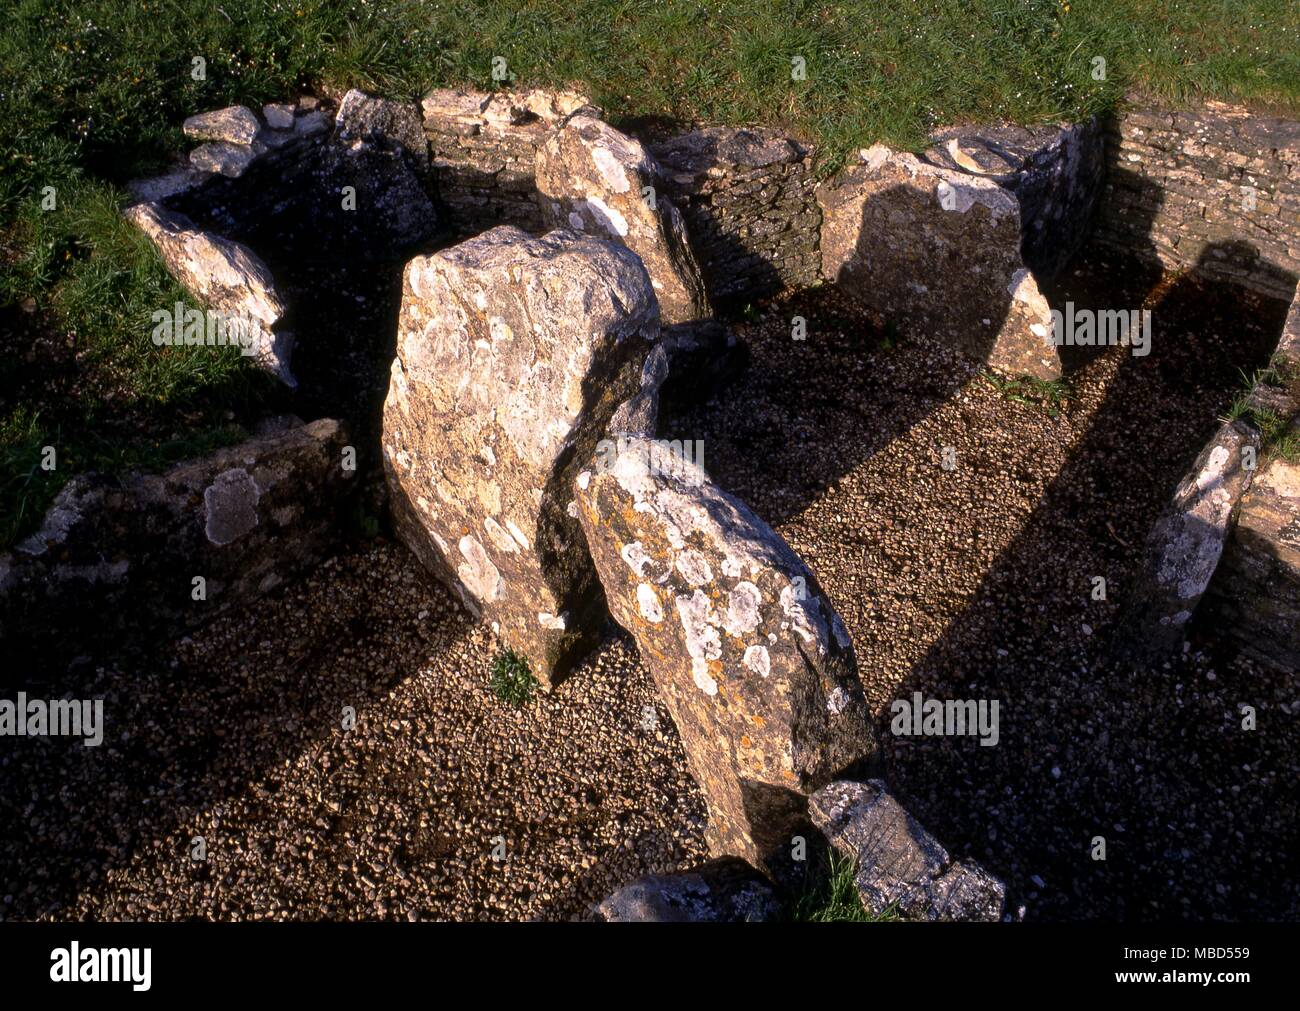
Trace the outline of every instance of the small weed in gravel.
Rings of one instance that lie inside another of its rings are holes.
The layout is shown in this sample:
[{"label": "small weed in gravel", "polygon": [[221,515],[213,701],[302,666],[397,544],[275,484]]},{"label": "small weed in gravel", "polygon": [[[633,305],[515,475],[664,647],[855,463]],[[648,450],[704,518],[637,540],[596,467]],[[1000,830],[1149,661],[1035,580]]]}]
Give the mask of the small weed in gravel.
[{"label": "small weed in gravel", "polygon": [[980,374],[1007,399],[1022,404],[1041,407],[1053,418],[1059,417],[1066,401],[1071,397],[1071,388],[1068,379],[1045,380],[1029,376],[1014,378],[1003,377],[991,371],[987,371]]},{"label": "small weed in gravel", "polygon": [[527,703],[538,683],[529,668],[527,660],[521,657],[510,648],[506,647],[495,655],[492,663],[490,685],[497,697],[516,708],[520,708]]}]

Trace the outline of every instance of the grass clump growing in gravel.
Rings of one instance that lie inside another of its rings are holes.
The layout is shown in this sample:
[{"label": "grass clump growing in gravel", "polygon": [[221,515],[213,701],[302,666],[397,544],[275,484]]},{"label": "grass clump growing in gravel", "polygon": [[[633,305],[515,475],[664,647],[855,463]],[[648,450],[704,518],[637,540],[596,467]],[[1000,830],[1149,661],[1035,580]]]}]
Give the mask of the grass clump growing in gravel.
[{"label": "grass clump growing in gravel", "polygon": [[980,374],[987,382],[1000,392],[1005,399],[1022,404],[1041,408],[1054,418],[1059,417],[1072,393],[1071,385],[1067,379],[1045,380],[1029,376],[1011,378],[1002,376],[992,371],[985,371]]},{"label": "grass clump growing in gravel", "polygon": [[506,647],[499,651],[493,658],[491,669],[490,688],[499,699],[516,708],[522,708],[529,700],[538,686],[538,682],[532,673],[527,660],[516,653],[513,649]]},{"label": "grass clump growing in gravel", "polygon": [[891,922],[900,919],[892,908],[879,915],[871,914],[862,904],[855,884],[856,864],[851,858],[831,848],[822,860],[816,872],[811,876],[804,892],[796,898],[790,909],[790,918],[795,922]]}]

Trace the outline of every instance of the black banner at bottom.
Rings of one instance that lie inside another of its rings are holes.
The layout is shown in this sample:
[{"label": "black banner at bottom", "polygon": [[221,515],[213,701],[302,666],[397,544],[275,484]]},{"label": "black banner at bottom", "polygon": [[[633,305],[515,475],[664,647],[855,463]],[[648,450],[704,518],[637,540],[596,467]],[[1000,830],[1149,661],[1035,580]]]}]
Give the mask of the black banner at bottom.
[{"label": "black banner at bottom", "polygon": [[287,995],[337,999],[420,987],[464,999],[463,985],[472,985],[485,1001],[579,984],[614,999],[638,999],[677,980],[693,998],[710,991],[731,997],[760,988],[770,997],[774,975],[815,988],[818,998],[838,989],[861,995],[969,996],[1010,985],[1023,993],[1084,995],[1100,991],[1159,990],[1183,1000],[1196,991],[1219,999],[1291,988],[1295,970],[1289,959],[1300,937],[1300,925],[1173,924],[1169,925],[920,924],[699,926],[558,924],[215,924],[193,922],[173,924],[0,924],[0,968],[7,996],[64,994],[75,999],[200,997],[210,1000]]}]

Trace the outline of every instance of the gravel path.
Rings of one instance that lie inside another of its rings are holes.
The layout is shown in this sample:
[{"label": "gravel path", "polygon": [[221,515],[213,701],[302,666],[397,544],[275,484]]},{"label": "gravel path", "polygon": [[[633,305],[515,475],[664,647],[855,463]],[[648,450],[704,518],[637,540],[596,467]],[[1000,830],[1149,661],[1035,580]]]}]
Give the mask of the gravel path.
[{"label": "gravel path", "polygon": [[[170,658],[85,674],[85,690],[107,692],[105,744],[97,749],[33,740],[1,758],[0,824],[9,827],[0,852],[4,918],[82,919],[564,919],[581,913],[626,879],[702,860],[703,802],[686,772],[679,738],[629,646],[614,638],[556,692],[515,711],[486,687],[494,645],[486,628],[471,621],[399,545],[378,544],[326,564],[310,579],[239,617],[225,618],[177,644]],[[355,729],[342,730],[343,706],[355,708]],[[197,837],[204,841],[206,860],[191,859]]]}]

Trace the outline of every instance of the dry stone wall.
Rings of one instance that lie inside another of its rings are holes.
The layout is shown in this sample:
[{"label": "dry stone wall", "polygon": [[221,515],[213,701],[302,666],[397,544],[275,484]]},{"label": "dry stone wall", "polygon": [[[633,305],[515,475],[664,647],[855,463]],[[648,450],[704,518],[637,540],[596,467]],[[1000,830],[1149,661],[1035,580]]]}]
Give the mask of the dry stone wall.
[{"label": "dry stone wall", "polygon": [[133,637],[193,627],[228,609],[249,604],[284,583],[300,577],[328,557],[339,541],[344,505],[353,488],[355,472],[346,466],[347,432],[339,422],[326,418],[306,425],[283,418],[265,434],[155,475],[134,474],[118,479],[92,473],[73,478],[54,501],[40,530],[0,559],[0,634],[10,661],[30,657],[34,669],[57,669],[72,649],[117,647]]},{"label": "dry stone wall", "polygon": [[1243,286],[1275,298],[1291,300],[1300,267],[1300,122],[1250,115],[1245,110],[1215,102],[1193,111],[1167,111],[1137,103],[1111,122],[1107,134],[1109,172],[1094,236],[1115,248],[1139,252],[1173,270],[1197,267],[1207,276]]},{"label": "dry stone wall", "polygon": [[712,127],[688,133],[649,148],[663,167],[668,196],[681,208],[712,299],[716,302],[744,299],[816,283],[821,268],[818,248],[821,214],[814,196],[813,148],[769,130]]}]

